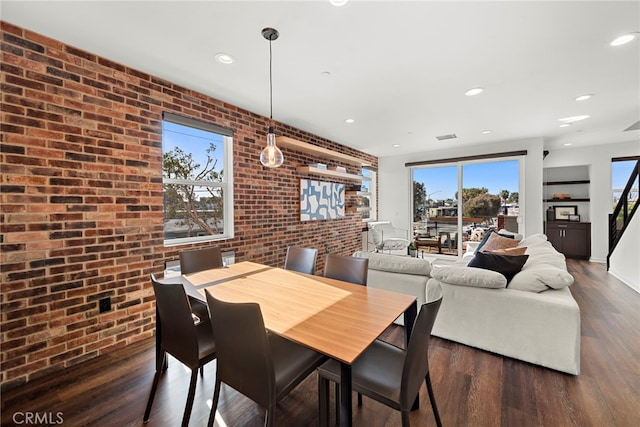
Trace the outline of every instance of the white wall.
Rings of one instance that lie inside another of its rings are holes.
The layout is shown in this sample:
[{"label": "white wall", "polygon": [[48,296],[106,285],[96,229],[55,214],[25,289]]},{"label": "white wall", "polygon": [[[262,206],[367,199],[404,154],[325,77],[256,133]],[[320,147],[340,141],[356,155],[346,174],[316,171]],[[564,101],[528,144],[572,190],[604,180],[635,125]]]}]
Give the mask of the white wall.
[{"label": "white wall", "polygon": [[[551,151],[544,161],[544,167],[555,167],[581,165],[590,165],[590,192],[589,217],[591,221],[591,261],[600,262],[605,262],[608,250],[608,215],[612,213],[611,174],[611,161],[612,157],[636,156],[640,155],[640,142],[630,142],[632,143],[609,144],[583,148],[567,149]],[[636,256],[634,263],[637,263],[639,254],[637,250],[630,255]]]},{"label": "white wall", "polygon": [[[412,191],[410,168],[405,167],[405,163],[425,160],[433,160],[512,151],[527,150],[527,154],[522,165],[519,194],[526,196],[520,199],[519,203],[521,212],[525,211],[524,222],[520,224],[520,232],[527,235],[543,232],[542,186],[543,142],[541,138],[527,140],[499,143],[437,151],[431,151],[420,154],[386,157],[380,157],[378,165],[379,189],[378,199],[379,203],[379,220],[390,220],[396,227],[411,230],[412,216],[410,211]],[[455,142],[449,143],[455,146]]]}]

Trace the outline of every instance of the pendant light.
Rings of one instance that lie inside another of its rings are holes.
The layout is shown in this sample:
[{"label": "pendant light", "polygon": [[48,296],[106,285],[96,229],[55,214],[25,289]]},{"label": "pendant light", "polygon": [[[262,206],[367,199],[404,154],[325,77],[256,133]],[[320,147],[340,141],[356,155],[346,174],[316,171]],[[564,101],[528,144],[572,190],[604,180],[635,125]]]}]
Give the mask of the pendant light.
[{"label": "pendant light", "polygon": [[263,28],[262,33],[263,37],[269,41],[269,77],[270,99],[270,119],[267,137],[267,146],[262,151],[260,155],[261,164],[267,167],[274,168],[281,166],[283,164],[284,158],[282,152],[276,145],[276,138],[273,126],[273,117],[272,113],[273,109],[272,82],[272,54],[271,43],[279,37],[278,31],[272,28]]}]

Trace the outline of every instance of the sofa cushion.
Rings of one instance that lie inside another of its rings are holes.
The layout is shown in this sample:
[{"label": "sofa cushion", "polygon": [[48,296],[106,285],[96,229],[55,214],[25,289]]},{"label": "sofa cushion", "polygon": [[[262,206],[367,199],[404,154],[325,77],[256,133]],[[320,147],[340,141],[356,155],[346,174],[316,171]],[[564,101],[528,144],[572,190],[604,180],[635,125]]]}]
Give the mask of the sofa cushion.
[{"label": "sofa cushion", "polygon": [[485,269],[469,267],[455,266],[440,266],[434,265],[431,272],[432,277],[442,282],[454,285],[487,288],[497,289],[506,287],[507,283],[505,276],[497,272]]},{"label": "sofa cushion", "polygon": [[484,245],[480,246],[476,252],[482,251],[482,252],[494,250],[498,249],[502,249],[513,248],[518,246],[519,241],[514,239],[501,236],[498,233],[492,232],[487,240]]},{"label": "sofa cushion", "polygon": [[477,252],[472,260],[469,262],[468,267],[475,267],[495,271],[503,275],[506,279],[508,283],[522,268],[529,257],[529,255],[503,255],[493,254],[486,252]]},{"label": "sofa cushion", "polygon": [[508,285],[509,289],[514,289],[532,292],[542,292],[549,289],[560,289],[568,286],[572,284],[575,279],[563,268],[553,264],[536,262],[525,266],[519,273],[515,275]]},{"label": "sofa cushion", "polygon": [[[475,249],[475,251],[478,251],[483,247],[494,232],[493,230],[489,230],[489,231],[485,233],[482,239]],[[469,245],[469,243],[466,244]]]},{"label": "sofa cushion", "polygon": [[515,248],[498,249],[492,250],[487,250],[483,252],[501,255],[523,255],[527,252],[527,247],[513,247]]},{"label": "sofa cushion", "polygon": [[415,275],[421,275],[428,276],[431,271],[431,264],[428,260],[417,258],[371,252],[358,251],[353,254],[354,257],[365,258],[369,259],[368,269],[372,270],[376,270]]},{"label": "sofa cushion", "polygon": [[546,235],[541,233],[537,233],[524,238],[519,242],[519,246],[527,246],[527,247],[541,242],[545,242],[547,241],[547,237]]}]

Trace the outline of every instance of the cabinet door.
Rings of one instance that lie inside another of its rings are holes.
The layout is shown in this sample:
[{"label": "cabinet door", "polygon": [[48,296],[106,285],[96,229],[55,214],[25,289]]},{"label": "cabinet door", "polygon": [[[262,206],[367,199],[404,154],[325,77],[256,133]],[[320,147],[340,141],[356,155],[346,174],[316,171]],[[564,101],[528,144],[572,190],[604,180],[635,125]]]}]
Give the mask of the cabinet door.
[{"label": "cabinet door", "polygon": [[556,224],[547,223],[546,231],[547,239],[553,246],[557,251],[563,253],[563,229],[559,228]]},{"label": "cabinet door", "polygon": [[582,224],[579,226],[568,226],[565,230],[563,241],[563,253],[568,257],[589,258],[590,244],[588,237],[588,231]]},{"label": "cabinet door", "polygon": [[590,256],[590,223],[568,223],[546,222],[546,233],[548,240],[558,252],[562,253],[569,258],[583,258],[588,259]]}]

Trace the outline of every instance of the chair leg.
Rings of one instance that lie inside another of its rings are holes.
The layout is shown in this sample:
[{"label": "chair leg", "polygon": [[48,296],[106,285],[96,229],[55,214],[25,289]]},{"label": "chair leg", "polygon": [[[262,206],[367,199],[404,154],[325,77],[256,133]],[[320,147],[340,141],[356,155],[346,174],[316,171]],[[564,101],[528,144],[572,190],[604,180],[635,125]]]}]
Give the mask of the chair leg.
[{"label": "chair leg", "polygon": [[329,422],[329,399],[330,401],[329,392],[329,382],[326,378],[322,378],[319,374],[318,377],[318,387],[319,409],[319,427],[327,427]]},{"label": "chair leg", "polygon": [[160,363],[161,363],[161,370],[162,372],[166,372],[168,369],[168,356],[166,352],[162,352],[162,359]]},{"label": "chair leg", "polygon": [[434,414],[434,415],[436,422],[437,427],[442,427],[442,425],[437,407],[434,394],[433,391],[432,385],[430,379],[430,375],[428,371],[425,379],[426,383],[429,397]]},{"label": "chair leg", "polygon": [[357,400],[358,406],[362,406],[362,395],[363,394],[359,393],[357,395]]},{"label": "chair leg", "polygon": [[335,394],[335,408],[336,424],[339,425],[340,423],[340,388],[339,383],[335,383],[335,388],[334,386]]},{"label": "chair leg", "polygon": [[274,403],[273,405],[269,406],[269,409],[267,409],[267,413],[265,415],[264,423],[265,427],[274,427],[276,424],[276,404]]},{"label": "chair leg", "polygon": [[188,394],[187,399],[186,405],[182,422],[182,427],[188,427],[190,415],[192,410],[198,373],[198,369],[194,369],[192,372]]},{"label": "chair leg", "polygon": [[213,427],[215,419],[215,414],[216,414],[219,397],[220,392],[221,384],[220,380],[216,379],[214,390],[214,393],[212,402],[212,406],[207,426],[209,427]]},{"label": "chair leg", "polygon": [[146,423],[149,421],[150,413],[152,406],[159,379],[160,373],[161,372],[156,371],[152,385],[152,386],[145,411],[143,419],[143,422]]},{"label": "chair leg", "polygon": [[276,404],[274,403],[270,405],[266,412],[265,417],[265,427],[274,427],[275,425],[275,418]]},{"label": "chair leg", "polygon": [[402,410],[401,413],[402,423],[402,427],[410,427],[409,412],[410,411]]},{"label": "chair leg", "polygon": [[204,373],[204,365],[200,367],[200,376],[203,377]]}]

